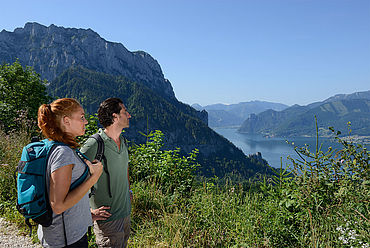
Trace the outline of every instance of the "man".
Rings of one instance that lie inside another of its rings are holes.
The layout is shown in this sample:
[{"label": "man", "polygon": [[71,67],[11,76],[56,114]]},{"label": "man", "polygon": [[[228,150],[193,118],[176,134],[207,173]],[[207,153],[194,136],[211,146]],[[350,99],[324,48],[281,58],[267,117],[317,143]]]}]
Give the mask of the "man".
[{"label": "man", "polygon": [[[130,190],[128,164],[128,152],[125,140],[122,134],[122,130],[129,127],[129,120],[131,117],[121,99],[117,98],[109,98],[100,104],[98,111],[98,118],[100,123],[105,129],[99,129],[98,133],[104,142],[104,153],[105,159],[103,159],[104,170],[98,181],[94,186],[95,191],[89,200],[93,215],[97,221],[94,221],[94,232],[96,236],[96,242],[99,247],[126,247],[130,232],[131,219],[130,219],[132,190]],[[98,146],[97,140],[93,138],[89,138],[81,150],[90,160],[95,159]]]}]

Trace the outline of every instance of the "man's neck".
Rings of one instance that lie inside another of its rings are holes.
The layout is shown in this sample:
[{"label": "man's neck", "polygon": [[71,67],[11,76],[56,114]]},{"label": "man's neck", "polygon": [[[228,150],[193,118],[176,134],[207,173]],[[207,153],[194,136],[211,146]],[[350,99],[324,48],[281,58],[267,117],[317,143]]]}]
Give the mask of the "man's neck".
[{"label": "man's neck", "polygon": [[109,137],[115,141],[118,142],[120,141],[120,135],[122,131],[122,129],[115,126],[116,125],[112,125],[110,126],[105,128],[104,131],[108,137]]}]

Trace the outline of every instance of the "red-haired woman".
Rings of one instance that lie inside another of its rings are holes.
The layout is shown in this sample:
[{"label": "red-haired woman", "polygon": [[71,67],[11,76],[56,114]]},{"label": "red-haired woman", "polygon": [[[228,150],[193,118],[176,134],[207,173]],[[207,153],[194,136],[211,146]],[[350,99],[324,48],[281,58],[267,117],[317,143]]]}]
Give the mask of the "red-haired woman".
[{"label": "red-haired woman", "polygon": [[87,122],[84,111],[80,104],[74,99],[70,98],[63,98],[54,101],[50,104],[45,104],[41,105],[38,111],[38,125],[44,136],[50,140],[61,142],[68,146],[57,146],[51,153],[48,160],[47,175],[47,182],[49,193],[50,204],[53,211],[53,221],[51,226],[47,227],[39,226],[38,230],[38,234],[41,244],[46,247],[88,247],[87,234],[88,226],[92,225],[92,218],[90,210],[88,194],[89,189],[96,183],[102,172],[102,164],[97,161],[91,162],[85,159],[90,171],[90,175],[84,182],[74,189],[69,191],[70,185],[82,175],[86,167],[81,159],[76,153],[75,149],[79,146],[75,138],[84,134]]}]

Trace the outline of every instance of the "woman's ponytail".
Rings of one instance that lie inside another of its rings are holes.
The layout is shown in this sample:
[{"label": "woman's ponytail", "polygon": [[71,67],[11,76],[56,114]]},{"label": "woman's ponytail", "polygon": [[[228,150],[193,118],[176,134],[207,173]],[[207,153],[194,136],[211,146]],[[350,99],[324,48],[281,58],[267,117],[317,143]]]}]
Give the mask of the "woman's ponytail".
[{"label": "woman's ponytail", "polygon": [[38,112],[38,126],[41,130],[44,136],[49,139],[56,141],[62,142],[74,148],[79,146],[74,137],[73,137],[68,133],[64,132],[61,127],[61,121],[64,116],[69,116],[81,106],[75,99],[69,98],[64,98],[53,101],[51,104],[44,104],[39,107]]}]

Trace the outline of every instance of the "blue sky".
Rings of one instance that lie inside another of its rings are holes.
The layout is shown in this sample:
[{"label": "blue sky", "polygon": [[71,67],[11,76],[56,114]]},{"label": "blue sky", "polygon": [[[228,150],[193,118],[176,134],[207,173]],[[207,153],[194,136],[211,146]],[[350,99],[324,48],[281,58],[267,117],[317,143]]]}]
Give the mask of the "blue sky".
[{"label": "blue sky", "polygon": [[114,1],[80,0],[19,1],[3,1],[0,19],[0,29],[11,31],[18,27],[23,27],[26,22],[36,22],[48,26],[52,24],[59,26],[79,28],[91,28],[106,40],[121,43],[131,51],[143,50],[152,55],[159,63],[166,78],[170,80],[178,99],[189,104],[198,103],[202,105],[217,103],[235,103],[256,100],[305,105],[317,101],[323,100],[333,95],[342,93],[346,94],[370,89],[370,0],[150,0]]}]

